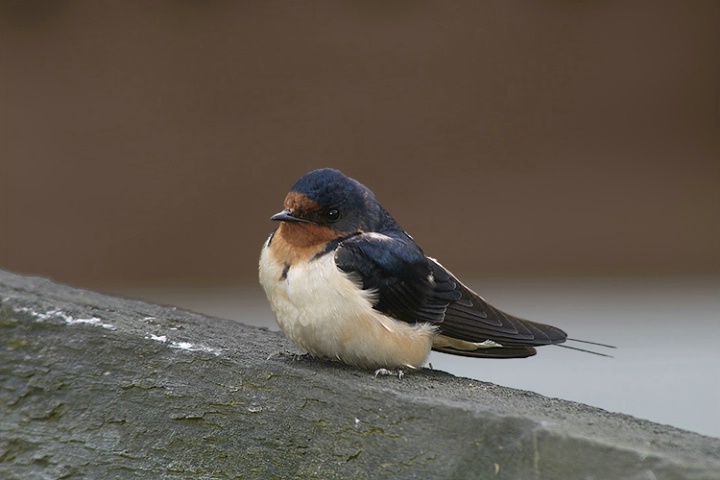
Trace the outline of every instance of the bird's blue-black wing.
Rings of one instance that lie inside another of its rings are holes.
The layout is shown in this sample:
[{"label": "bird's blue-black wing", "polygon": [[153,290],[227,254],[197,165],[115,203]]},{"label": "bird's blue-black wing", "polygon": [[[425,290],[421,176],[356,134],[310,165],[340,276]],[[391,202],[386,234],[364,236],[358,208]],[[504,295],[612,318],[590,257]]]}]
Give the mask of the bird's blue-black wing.
[{"label": "bird's blue-black wing", "polygon": [[357,235],[341,242],[335,253],[335,262],[341,270],[356,275],[362,283],[362,288],[377,291],[378,299],[374,308],[394,318],[408,322],[427,322],[437,324],[439,333],[452,338],[479,343],[491,340],[505,347],[517,347],[536,346],[560,343],[566,339],[566,333],[552,326],[529,321],[505,313],[491,305],[459,281],[439,263],[427,257],[403,231],[386,235],[372,234]]},{"label": "bird's blue-black wing", "polygon": [[505,347],[517,347],[538,346],[561,343],[565,341],[567,337],[566,333],[560,329],[553,326],[523,319],[506,313],[490,304],[458,280],[443,267],[435,261],[431,260],[434,271],[443,270],[456,284],[456,290],[459,294],[459,298],[449,304],[446,309],[444,320],[440,326],[440,332],[449,337],[474,342],[482,342],[490,340],[500,344]]},{"label": "bird's blue-black wing", "polygon": [[341,270],[356,275],[362,283],[362,288],[376,291],[378,298],[374,308],[394,318],[408,322],[420,322],[439,323],[444,320],[446,307],[452,302],[460,298],[460,293],[456,291],[456,284],[448,274],[435,275],[431,262],[408,236],[403,231],[386,234],[365,234],[355,236],[341,242],[335,253],[335,262]]}]

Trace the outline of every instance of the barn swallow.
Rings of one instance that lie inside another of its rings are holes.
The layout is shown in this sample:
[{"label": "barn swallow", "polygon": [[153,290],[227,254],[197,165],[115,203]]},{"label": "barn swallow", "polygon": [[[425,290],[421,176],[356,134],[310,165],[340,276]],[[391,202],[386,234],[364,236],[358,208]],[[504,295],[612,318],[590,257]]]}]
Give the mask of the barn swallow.
[{"label": "barn swallow", "polygon": [[281,330],[298,347],[316,357],[324,357],[378,373],[397,373],[422,367],[432,350],[458,355],[486,358],[520,358],[535,355],[537,346],[556,345],[566,341],[568,335],[560,328],[515,317],[495,308],[461,282],[435,259],[428,256],[379,203],[368,188],[337,170],[327,168],[313,171],[301,177],[291,188],[284,201],[284,209],[270,218],[281,223],[263,245],[259,265],[259,278]]}]

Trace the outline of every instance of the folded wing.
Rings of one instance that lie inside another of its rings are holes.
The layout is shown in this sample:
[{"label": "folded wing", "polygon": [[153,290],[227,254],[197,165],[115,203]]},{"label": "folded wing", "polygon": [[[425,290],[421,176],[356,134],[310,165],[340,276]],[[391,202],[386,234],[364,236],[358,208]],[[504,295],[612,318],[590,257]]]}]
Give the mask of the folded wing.
[{"label": "folded wing", "polygon": [[463,284],[435,260],[427,257],[403,231],[386,235],[376,234],[364,234],[342,241],[335,254],[336,265],[344,271],[356,275],[362,283],[362,288],[376,290],[378,299],[374,308],[393,318],[411,323],[424,322],[435,324],[439,330],[433,349],[449,353],[467,356],[498,358],[525,357],[536,354],[533,347],[561,343],[567,339],[566,333],[555,327],[515,317],[495,308]]}]

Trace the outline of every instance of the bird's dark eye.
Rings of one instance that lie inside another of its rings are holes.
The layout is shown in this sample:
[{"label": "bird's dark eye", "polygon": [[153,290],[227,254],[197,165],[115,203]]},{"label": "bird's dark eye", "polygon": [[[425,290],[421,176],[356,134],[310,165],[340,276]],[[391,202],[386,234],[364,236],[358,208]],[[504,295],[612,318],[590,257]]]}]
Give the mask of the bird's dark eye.
[{"label": "bird's dark eye", "polygon": [[330,222],[334,222],[338,220],[340,216],[340,213],[338,209],[331,209],[326,212],[326,216],[327,218]]}]

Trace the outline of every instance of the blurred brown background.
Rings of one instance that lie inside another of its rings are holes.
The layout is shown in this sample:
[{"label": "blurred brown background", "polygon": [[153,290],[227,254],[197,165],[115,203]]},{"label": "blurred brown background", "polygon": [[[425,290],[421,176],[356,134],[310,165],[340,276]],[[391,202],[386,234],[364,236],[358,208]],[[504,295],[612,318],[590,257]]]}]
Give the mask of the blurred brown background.
[{"label": "blurred brown background", "polygon": [[461,275],[684,275],[720,273],[720,2],[435,1],[250,2],[169,0],[153,2],[37,1],[0,2],[0,149],[0,268],[41,275],[85,286],[131,283],[254,283],[260,246],[273,227],[268,217],[279,210],[288,188],[301,174],[318,167],[333,166],[365,183],[427,252]]}]

